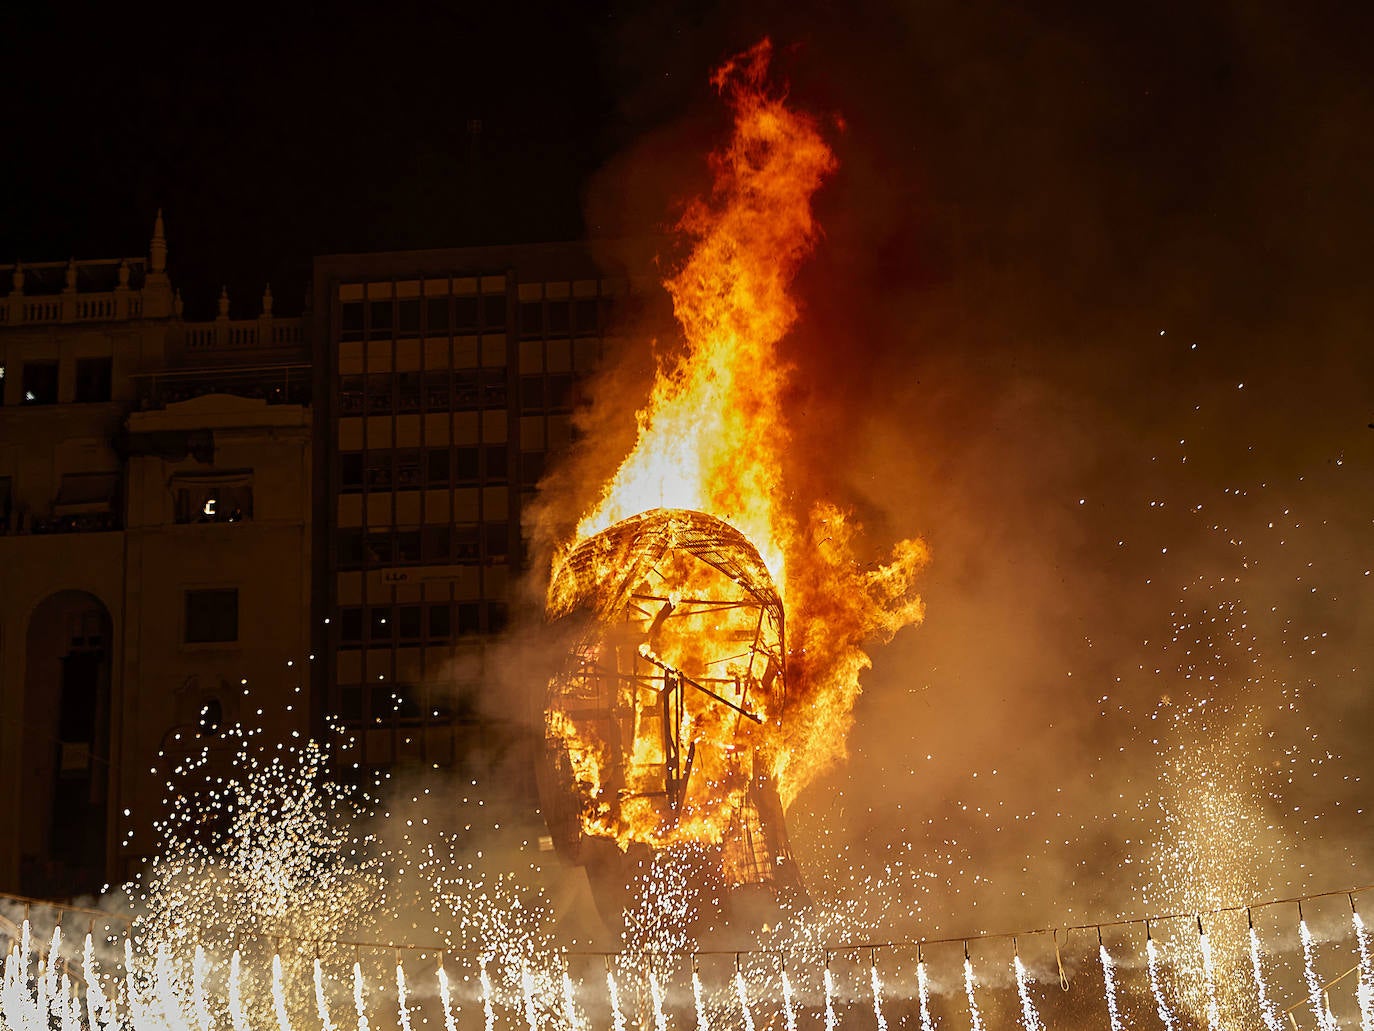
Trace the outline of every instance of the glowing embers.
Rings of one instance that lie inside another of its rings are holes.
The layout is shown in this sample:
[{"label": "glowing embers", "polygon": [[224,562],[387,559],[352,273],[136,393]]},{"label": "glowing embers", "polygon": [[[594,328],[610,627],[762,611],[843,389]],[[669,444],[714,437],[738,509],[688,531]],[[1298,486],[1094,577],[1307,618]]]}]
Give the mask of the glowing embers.
[{"label": "glowing embers", "polygon": [[691,843],[719,849],[721,878],[727,887],[794,881],[774,775],[786,694],[782,603],[756,548],[736,530],[713,516],[681,509],[656,509],[621,522],[579,544],[555,570],[548,615],[569,633],[568,655],[549,683],[546,708],[546,762],[540,788],[555,845],[573,861],[588,862],[588,838],[612,841],[623,853],[634,845],[656,849]]}]

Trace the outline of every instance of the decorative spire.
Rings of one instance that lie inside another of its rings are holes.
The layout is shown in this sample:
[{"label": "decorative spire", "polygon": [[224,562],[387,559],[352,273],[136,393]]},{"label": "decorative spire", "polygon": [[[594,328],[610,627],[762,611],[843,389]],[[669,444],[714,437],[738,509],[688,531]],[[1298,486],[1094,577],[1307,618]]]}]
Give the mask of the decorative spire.
[{"label": "decorative spire", "polygon": [[16,261],[11,278],[13,294],[22,295],[25,283],[25,276],[21,262]]},{"label": "decorative spire", "polygon": [[218,314],[220,319],[228,319],[230,302],[227,292],[227,286],[223,286],[221,294],[218,301]]},{"label": "decorative spire", "polygon": [[118,270],[118,289],[128,289],[130,278],[130,272],[127,261],[121,260]]},{"label": "decorative spire", "polygon": [[176,318],[180,319],[183,314],[183,301],[179,287],[174,294],[173,307],[174,313]]},{"label": "decorative spire", "polygon": [[163,273],[166,269],[167,248],[162,210],[160,207],[157,212],[150,248],[150,259],[151,271],[155,273]]},{"label": "decorative spire", "polygon": [[77,266],[74,258],[70,258],[65,273],[65,291],[69,293],[75,293],[77,289]]},{"label": "decorative spire", "polygon": [[262,299],[262,317],[271,317],[273,312],[273,298],[270,283],[266,285]]}]

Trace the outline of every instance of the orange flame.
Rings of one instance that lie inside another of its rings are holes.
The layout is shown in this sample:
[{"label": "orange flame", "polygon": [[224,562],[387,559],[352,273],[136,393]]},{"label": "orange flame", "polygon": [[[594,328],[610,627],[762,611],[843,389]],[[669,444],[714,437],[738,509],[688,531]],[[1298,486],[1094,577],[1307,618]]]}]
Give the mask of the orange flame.
[{"label": "orange flame", "polygon": [[[549,612],[565,611],[573,600],[557,594],[578,578],[558,575],[576,544],[648,509],[688,509],[717,517],[740,531],[757,549],[787,608],[787,699],[782,719],[769,719],[752,740],[772,766],[784,807],[825,768],[842,757],[862,671],[872,665],[862,645],[920,621],[923,609],[911,586],[928,553],[921,541],[901,541],[888,564],[858,565],[852,544],[858,531],[834,506],[822,504],[799,514],[790,506],[781,473],[791,440],[781,402],[790,369],[778,346],[799,316],[788,286],[820,233],[811,208],[811,198],[837,163],[812,117],[788,107],[785,97],[767,85],[771,44],[766,40],[722,66],[711,79],[735,112],[734,133],[727,147],[711,157],[715,180],[712,195],[691,204],[677,227],[695,243],[682,269],[666,282],[684,338],[683,356],[672,368],[661,368],[646,406],[637,413],[637,442],[554,561]],[[601,744],[579,739],[573,722],[550,716],[549,733],[565,742],[581,783],[600,785]],[[656,818],[634,819],[627,805],[616,837],[654,843],[662,829]],[[582,816],[586,833],[609,836],[608,810],[594,805]],[[636,754],[648,743],[635,740]]]}]

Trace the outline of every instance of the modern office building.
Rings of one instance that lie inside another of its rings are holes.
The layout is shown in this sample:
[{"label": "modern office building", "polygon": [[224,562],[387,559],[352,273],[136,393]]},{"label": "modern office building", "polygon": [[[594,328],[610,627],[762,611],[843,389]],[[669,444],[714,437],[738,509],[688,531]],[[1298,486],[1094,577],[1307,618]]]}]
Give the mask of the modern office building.
[{"label": "modern office building", "polygon": [[[311,495],[310,378],[302,318],[276,318],[269,289],[255,318],[233,319],[223,295],[216,320],[188,323],[167,273],[167,243],[159,214],[147,257],[0,266],[0,429],[0,827],[0,889],[51,897],[89,891],[127,875],[153,847],[152,821],[159,815],[165,769],[228,723],[249,718],[278,736],[306,726]],[[260,696],[275,699],[256,714]]]},{"label": "modern office building", "polygon": [[421,764],[512,778],[533,793],[531,743],[541,731],[532,706],[543,684],[524,684],[514,663],[492,643],[510,620],[523,562],[522,513],[548,463],[571,439],[580,382],[600,361],[618,310],[631,292],[631,277],[606,251],[580,244],[544,245],[320,257],[315,261],[313,307],[316,454],[315,573],[317,717],[336,716],[359,743],[362,766]]}]

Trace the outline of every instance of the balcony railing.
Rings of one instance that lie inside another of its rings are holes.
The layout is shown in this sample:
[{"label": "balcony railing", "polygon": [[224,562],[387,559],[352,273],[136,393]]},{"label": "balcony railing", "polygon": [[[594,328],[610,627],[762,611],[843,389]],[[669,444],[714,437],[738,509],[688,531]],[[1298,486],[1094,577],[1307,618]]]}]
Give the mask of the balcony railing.
[{"label": "balcony railing", "polygon": [[144,410],[163,408],[167,405],[210,394],[226,394],[246,398],[263,400],[270,404],[310,405],[312,389],[311,366],[306,363],[277,364],[181,370],[135,375],[139,407]]}]

